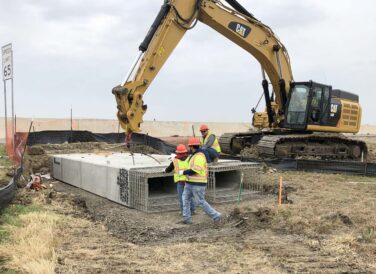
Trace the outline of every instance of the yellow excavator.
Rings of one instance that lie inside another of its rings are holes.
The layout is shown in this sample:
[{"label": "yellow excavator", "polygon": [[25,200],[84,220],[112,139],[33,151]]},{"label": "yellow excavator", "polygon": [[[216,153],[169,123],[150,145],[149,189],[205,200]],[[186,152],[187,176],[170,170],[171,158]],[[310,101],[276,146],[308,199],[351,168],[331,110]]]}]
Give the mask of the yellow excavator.
[{"label": "yellow excavator", "polygon": [[[367,145],[363,142],[346,137],[343,133],[358,133],[361,122],[361,109],[358,95],[312,81],[294,82],[288,51],[269,27],[256,18],[235,0],[165,0],[147,35],[139,47],[139,53],[124,81],[112,90],[117,102],[117,116],[128,137],[134,132],[138,132],[147,108],[143,100],[143,95],[187,30],[192,30],[199,21],[209,26],[248,52],[257,59],[261,66],[263,94],[266,107],[266,112],[257,112],[253,109],[253,131],[223,134],[220,138],[221,150],[226,153],[237,154],[247,147],[253,147],[259,156],[266,157],[291,158],[310,156],[326,159],[340,159],[365,160],[367,153]],[[268,90],[271,82],[272,91]]]}]

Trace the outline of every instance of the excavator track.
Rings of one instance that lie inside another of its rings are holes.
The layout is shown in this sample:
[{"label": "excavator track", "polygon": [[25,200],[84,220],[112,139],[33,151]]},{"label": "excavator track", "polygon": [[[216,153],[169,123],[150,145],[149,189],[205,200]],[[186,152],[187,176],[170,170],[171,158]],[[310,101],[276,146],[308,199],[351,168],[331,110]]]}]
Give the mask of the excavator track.
[{"label": "excavator track", "polygon": [[224,134],[220,136],[219,141],[220,146],[222,151],[223,152],[227,154],[233,154],[232,149],[232,140],[236,137],[238,133],[224,133]]},{"label": "excavator track", "polygon": [[261,132],[259,131],[248,131],[250,132],[232,133],[224,133],[219,139],[219,143],[221,147],[221,149],[223,153],[235,155],[240,153],[245,147],[250,147],[258,143],[258,142],[261,138],[263,136]]},{"label": "excavator track", "polygon": [[366,143],[358,140],[351,139],[341,134],[313,133],[315,134],[303,135],[269,135],[263,136],[256,146],[257,151],[260,156],[265,157],[289,158],[304,157],[318,157],[324,159],[334,159],[363,160],[367,155],[367,148]]},{"label": "excavator track", "polygon": [[[274,134],[271,132],[264,133],[250,132],[247,134],[243,133],[239,134],[235,133],[227,134],[224,139],[220,138],[220,143],[223,148],[224,153],[233,154],[239,154],[240,150],[239,146],[243,146],[242,149],[253,146],[256,150],[259,157],[266,158],[302,158],[337,159],[361,161],[366,159],[367,155],[367,146],[365,142],[349,138],[342,134],[330,133],[295,134]],[[237,143],[237,147],[233,146]]]}]

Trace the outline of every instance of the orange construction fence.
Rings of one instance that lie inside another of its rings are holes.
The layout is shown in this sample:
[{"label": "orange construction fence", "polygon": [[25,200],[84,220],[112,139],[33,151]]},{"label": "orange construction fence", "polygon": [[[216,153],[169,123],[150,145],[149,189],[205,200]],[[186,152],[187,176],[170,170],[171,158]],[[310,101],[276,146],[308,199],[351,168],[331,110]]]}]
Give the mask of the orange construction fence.
[{"label": "orange construction fence", "polygon": [[13,145],[12,130],[12,122],[8,120],[7,126],[7,130],[5,138],[5,146],[6,152],[9,157],[15,166],[19,166],[21,164],[22,158],[26,145],[28,137],[28,133],[26,132],[16,132],[14,136],[14,143]]}]

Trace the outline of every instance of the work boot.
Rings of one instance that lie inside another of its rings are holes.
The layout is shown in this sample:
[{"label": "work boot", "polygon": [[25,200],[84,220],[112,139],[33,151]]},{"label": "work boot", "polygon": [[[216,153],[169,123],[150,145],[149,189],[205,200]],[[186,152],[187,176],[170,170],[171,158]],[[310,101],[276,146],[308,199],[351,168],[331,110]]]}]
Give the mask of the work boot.
[{"label": "work boot", "polygon": [[178,224],[191,225],[192,223],[192,221],[190,220],[182,220],[176,223]]},{"label": "work boot", "polygon": [[217,228],[221,227],[224,223],[224,221],[222,217],[222,214],[220,214],[217,218],[213,219],[214,223],[214,226]]},{"label": "work boot", "polygon": [[218,214],[220,215],[214,219],[212,220],[216,223],[220,223],[222,219],[222,214]]}]

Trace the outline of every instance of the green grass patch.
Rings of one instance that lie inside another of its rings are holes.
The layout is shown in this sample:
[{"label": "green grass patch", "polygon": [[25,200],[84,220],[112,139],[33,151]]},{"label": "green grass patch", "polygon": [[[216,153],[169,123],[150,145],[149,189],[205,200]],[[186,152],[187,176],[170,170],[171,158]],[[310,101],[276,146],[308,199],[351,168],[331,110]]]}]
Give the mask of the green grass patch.
[{"label": "green grass patch", "polygon": [[38,206],[34,205],[10,205],[10,206],[3,210],[0,216],[0,244],[7,242],[11,239],[9,237],[10,235],[9,226],[14,226],[18,227],[22,226],[22,222],[19,217],[19,215],[26,214],[33,212],[37,212],[44,211],[44,209]]},{"label": "green grass patch", "polygon": [[16,274],[20,272],[14,271],[16,270],[6,269],[1,269],[0,267],[0,273],[3,274]]},{"label": "green grass patch", "polygon": [[376,238],[376,226],[372,227],[369,227],[365,228],[362,232],[362,237],[363,241],[368,242],[368,243],[373,242]]},{"label": "green grass patch", "polygon": [[13,274],[20,273],[16,271],[11,269],[5,268],[4,266],[7,260],[6,258],[2,257],[0,257],[0,273],[3,274]]}]

